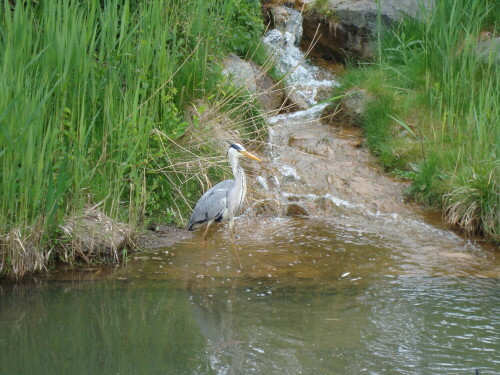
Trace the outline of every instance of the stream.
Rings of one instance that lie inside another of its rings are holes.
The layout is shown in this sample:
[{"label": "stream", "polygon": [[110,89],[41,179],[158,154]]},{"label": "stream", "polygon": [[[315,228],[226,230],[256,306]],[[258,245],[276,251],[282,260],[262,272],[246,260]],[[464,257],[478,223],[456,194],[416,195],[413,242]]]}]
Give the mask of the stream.
[{"label": "stream", "polygon": [[295,68],[288,79],[290,97],[301,97],[308,107],[303,110],[271,117],[268,145],[261,151],[265,166],[245,162],[250,192],[246,212],[235,221],[237,245],[244,268],[238,270],[226,225],[214,226],[208,241],[208,265],[201,265],[201,232],[172,246],[131,254],[124,267],[85,267],[71,270],[59,269],[47,276],[21,283],[0,285],[0,374],[385,374],[476,374],[500,374],[500,254],[497,248],[455,234],[444,226],[438,215],[403,201],[406,184],[386,176],[366,150],[358,145],[363,139],[359,129],[321,123],[322,95],[337,84],[333,75],[310,63],[299,49],[301,21],[299,13],[291,10],[286,29],[268,31],[263,42],[280,56],[279,67],[285,71]]}]

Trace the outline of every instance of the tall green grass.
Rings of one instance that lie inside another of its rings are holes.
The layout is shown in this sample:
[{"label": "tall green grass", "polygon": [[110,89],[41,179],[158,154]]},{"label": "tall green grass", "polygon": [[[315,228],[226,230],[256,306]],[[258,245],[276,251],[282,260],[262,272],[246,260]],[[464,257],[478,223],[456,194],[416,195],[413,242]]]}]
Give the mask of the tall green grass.
[{"label": "tall green grass", "polygon": [[[171,189],[167,182],[155,182],[156,186],[148,186],[148,173],[151,169],[152,156],[164,151],[152,139],[152,130],[157,129],[169,136],[178,137],[186,127],[181,111],[192,101],[218,89],[221,74],[216,60],[236,44],[231,31],[253,29],[254,25],[241,22],[251,13],[242,13],[238,0],[205,1],[201,0],[115,1],[104,2],[71,0],[32,2],[2,0],[0,9],[0,274],[22,275],[27,272],[44,268],[49,260],[57,257],[57,244],[54,240],[59,225],[66,216],[80,212],[85,203],[100,204],[109,215],[136,224],[144,215],[151,197],[170,199],[158,192]],[[252,47],[248,40],[238,52],[245,53]]]},{"label": "tall green grass", "polygon": [[[486,53],[479,47],[488,34],[496,35],[500,26],[500,3],[486,0],[441,1],[419,21],[408,19],[393,30],[386,30],[378,41],[381,53],[375,65],[355,70],[346,76],[347,86],[367,86],[377,99],[368,108],[364,125],[371,148],[381,157],[387,168],[397,170],[413,179],[411,194],[419,201],[442,207],[449,222],[472,234],[482,233],[495,240],[500,240],[500,124],[500,66],[495,60],[495,52]],[[411,128],[412,132],[407,132],[401,124]]]}]

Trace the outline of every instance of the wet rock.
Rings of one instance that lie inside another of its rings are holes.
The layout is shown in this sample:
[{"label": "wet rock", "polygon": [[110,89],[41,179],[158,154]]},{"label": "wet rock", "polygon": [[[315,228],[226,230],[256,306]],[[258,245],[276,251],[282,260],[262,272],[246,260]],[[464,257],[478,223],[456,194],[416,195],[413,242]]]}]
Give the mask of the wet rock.
[{"label": "wet rock", "polygon": [[[304,32],[303,42],[306,46],[310,45],[317,31],[320,36],[315,48],[316,52],[327,58],[337,60],[343,60],[350,55],[363,59],[371,58],[375,55],[372,40],[377,36],[377,23],[378,5],[375,0],[346,1],[342,0],[329,0],[324,11],[315,11],[313,7],[309,7],[309,11],[305,12],[303,27]],[[415,18],[419,18],[423,16],[421,5],[421,0],[381,0],[381,19],[384,26],[389,27],[400,22],[403,17],[409,16]],[[434,0],[423,0],[427,11],[434,6]]]},{"label": "wet rock", "polygon": [[285,93],[287,101],[289,101],[291,106],[297,111],[304,110],[310,107],[310,105],[307,100],[305,95],[302,94],[296,87],[290,86],[286,88],[285,89]]},{"label": "wet rock", "polygon": [[325,124],[336,125],[340,124],[341,122],[341,114],[340,103],[341,102],[337,101],[327,105],[323,110],[321,114],[321,122]]},{"label": "wet rock", "polygon": [[338,211],[338,206],[330,199],[326,197],[319,197],[314,200],[313,203],[317,209],[318,210],[323,212],[327,212],[329,213]]},{"label": "wet rock", "polygon": [[265,4],[263,7],[263,15],[264,23],[272,28],[284,28],[288,20],[289,15],[286,7],[282,5],[278,4]]},{"label": "wet rock", "polygon": [[438,254],[444,257],[460,260],[468,260],[473,259],[473,256],[471,254],[462,252],[443,251]]},{"label": "wet rock", "polygon": [[305,206],[301,204],[297,203],[291,203],[287,205],[286,211],[286,215],[289,216],[309,216],[309,213]]},{"label": "wet rock", "polygon": [[269,216],[273,217],[280,216],[281,208],[280,202],[275,199],[270,198],[266,199],[263,199],[256,202],[252,205],[252,209],[257,216]]},{"label": "wet rock", "polygon": [[303,195],[297,194],[286,194],[286,199],[290,202],[299,202],[303,197]]},{"label": "wet rock", "polygon": [[333,81],[333,76],[328,74],[326,69],[312,65],[306,60],[305,55],[299,48],[299,43],[302,37],[302,17],[301,13],[292,9],[288,9],[289,17],[287,24],[283,26],[269,31],[264,35],[263,40],[271,55],[275,56],[276,68],[279,73],[284,75],[286,83],[285,92],[286,101],[290,103],[295,110],[304,110],[322,100],[330,95],[331,88],[338,83]]},{"label": "wet rock", "polygon": [[355,148],[361,148],[363,145],[363,139],[361,138],[357,140],[356,140],[352,142],[351,141],[351,146]]},{"label": "wet rock", "polygon": [[269,187],[266,180],[263,176],[257,176],[256,180],[258,184],[258,186],[264,190],[265,191],[269,191]]},{"label": "wet rock", "polygon": [[[171,246],[176,243],[193,237],[195,233],[187,231],[185,228],[179,228],[175,226],[158,223],[150,226],[151,229],[140,234],[135,241],[135,245],[142,250],[156,250]],[[174,255],[171,251],[167,255]]]},{"label": "wet rock", "polygon": [[268,179],[269,182],[272,187],[276,188],[280,188],[280,183],[279,179],[275,176],[270,176]]},{"label": "wet rock", "polygon": [[126,246],[133,243],[132,234],[134,233],[128,224],[116,222],[95,207],[86,207],[82,215],[68,219],[65,224],[61,226],[63,234],[61,243],[65,243],[69,245],[68,249],[71,253],[75,252],[87,262],[93,257],[98,256],[109,256],[118,260],[119,252]]},{"label": "wet rock", "polygon": [[300,180],[300,177],[297,172],[295,168],[289,165],[288,165],[283,164],[280,168],[280,172],[281,172],[283,176],[283,180],[291,182],[298,181]]},{"label": "wet rock", "polygon": [[265,111],[274,111],[280,108],[284,100],[282,87],[280,83],[275,83],[271,77],[255,63],[244,60],[233,54],[231,54],[224,59],[224,72],[231,77],[235,85],[244,87],[259,100],[262,107]]}]

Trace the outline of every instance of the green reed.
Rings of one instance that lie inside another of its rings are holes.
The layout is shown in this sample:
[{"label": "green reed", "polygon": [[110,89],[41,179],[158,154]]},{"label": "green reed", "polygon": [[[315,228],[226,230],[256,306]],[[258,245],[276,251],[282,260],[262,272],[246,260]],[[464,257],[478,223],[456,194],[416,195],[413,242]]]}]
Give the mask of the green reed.
[{"label": "green reed", "polygon": [[[436,155],[438,172],[434,178],[439,180],[444,172],[446,174],[445,211],[453,224],[457,224],[470,233],[482,232],[491,238],[500,239],[500,181],[499,176],[500,142],[500,64],[494,60],[500,51],[492,50],[488,52],[481,50],[481,43],[488,43],[487,33],[495,34],[500,24],[500,6],[498,2],[484,1],[465,1],[439,2],[424,24],[421,37],[421,49],[416,51],[415,61],[423,59],[426,73],[425,88],[431,108],[435,109],[439,115],[439,121],[432,123],[427,135],[428,149]],[[464,199],[463,191],[469,191],[468,197]]]},{"label": "green reed", "polygon": [[[496,35],[500,22],[500,3],[487,0],[438,1],[433,9],[425,12],[419,21],[408,18],[393,30],[385,30],[376,41],[380,51],[376,64],[349,72],[345,78],[346,86],[364,86],[375,95],[375,101],[368,106],[364,124],[369,146],[378,154],[386,167],[413,179],[411,195],[419,201],[443,207],[448,220],[471,233],[482,233],[493,239],[500,240],[500,168],[498,162],[500,158],[500,66],[496,51],[487,52],[481,45],[488,43],[488,35]],[[400,124],[411,127],[412,131],[403,137],[405,130]]]},{"label": "green reed", "polygon": [[145,177],[149,162],[151,130],[155,127],[170,135],[180,133],[184,127],[181,111],[189,102],[215,89],[221,75],[215,62],[224,49],[230,29],[234,23],[235,0],[222,0],[215,3],[201,0],[165,0],[138,2],[125,0],[104,2],[71,0],[29,2],[2,0],[0,10],[0,190],[0,272],[21,275],[28,271],[45,268],[48,260],[57,257],[57,245],[53,240],[63,217],[80,211],[84,204],[100,204],[109,215],[136,223],[144,213],[148,194]]}]

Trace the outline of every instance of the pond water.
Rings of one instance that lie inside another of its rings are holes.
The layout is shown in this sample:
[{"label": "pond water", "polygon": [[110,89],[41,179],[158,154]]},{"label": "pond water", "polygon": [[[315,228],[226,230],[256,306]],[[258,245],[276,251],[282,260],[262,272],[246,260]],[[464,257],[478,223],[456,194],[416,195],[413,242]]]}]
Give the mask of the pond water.
[{"label": "pond water", "polygon": [[[309,210],[306,219],[249,213],[236,221],[237,245],[244,268],[238,269],[226,228],[213,226],[208,243],[208,265],[201,264],[201,232],[192,239],[167,248],[131,254],[124,267],[57,270],[37,281],[0,285],[0,374],[385,374],[476,374],[500,374],[500,252],[448,232],[436,218],[424,220],[425,214],[411,212],[402,202],[401,184],[390,180],[369,163],[368,153],[349,143],[361,137],[356,130],[326,128],[316,121],[323,107],[318,105],[296,113],[280,115],[268,120],[271,126],[267,155],[269,171],[255,171],[251,179],[281,182],[266,190],[276,209],[292,203]],[[287,30],[269,32],[263,41],[280,55],[283,71],[297,65],[289,79],[307,107],[320,101],[316,96],[337,83],[315,77],[321,72],[306,62],[297,45],[300,38],[300,14],[292,11]]]},{"label": "pond water", "polygon": [[262,219],[258,221],[242,218],[237,222],[238,244],[244,268],[238,271],[225,228],[215,228],[208,243],[209,263],[204,267],[200,261],[200,237],[161,251],[133,255],[125,267],[109,269],[86,269],[56,272],[48,279],[0,287],[0,374],[396,374],[474,374],[477,368],[481,374],[498,374],[500,367],[500,286],[498,254],[423,223],[413,225],[430,234],[418,244],[414,238],[425,238],[408,229],[405,235],[394,235],[403,227],[393,224],[384,238],[364,223],[337,222],[333,219]]}]

